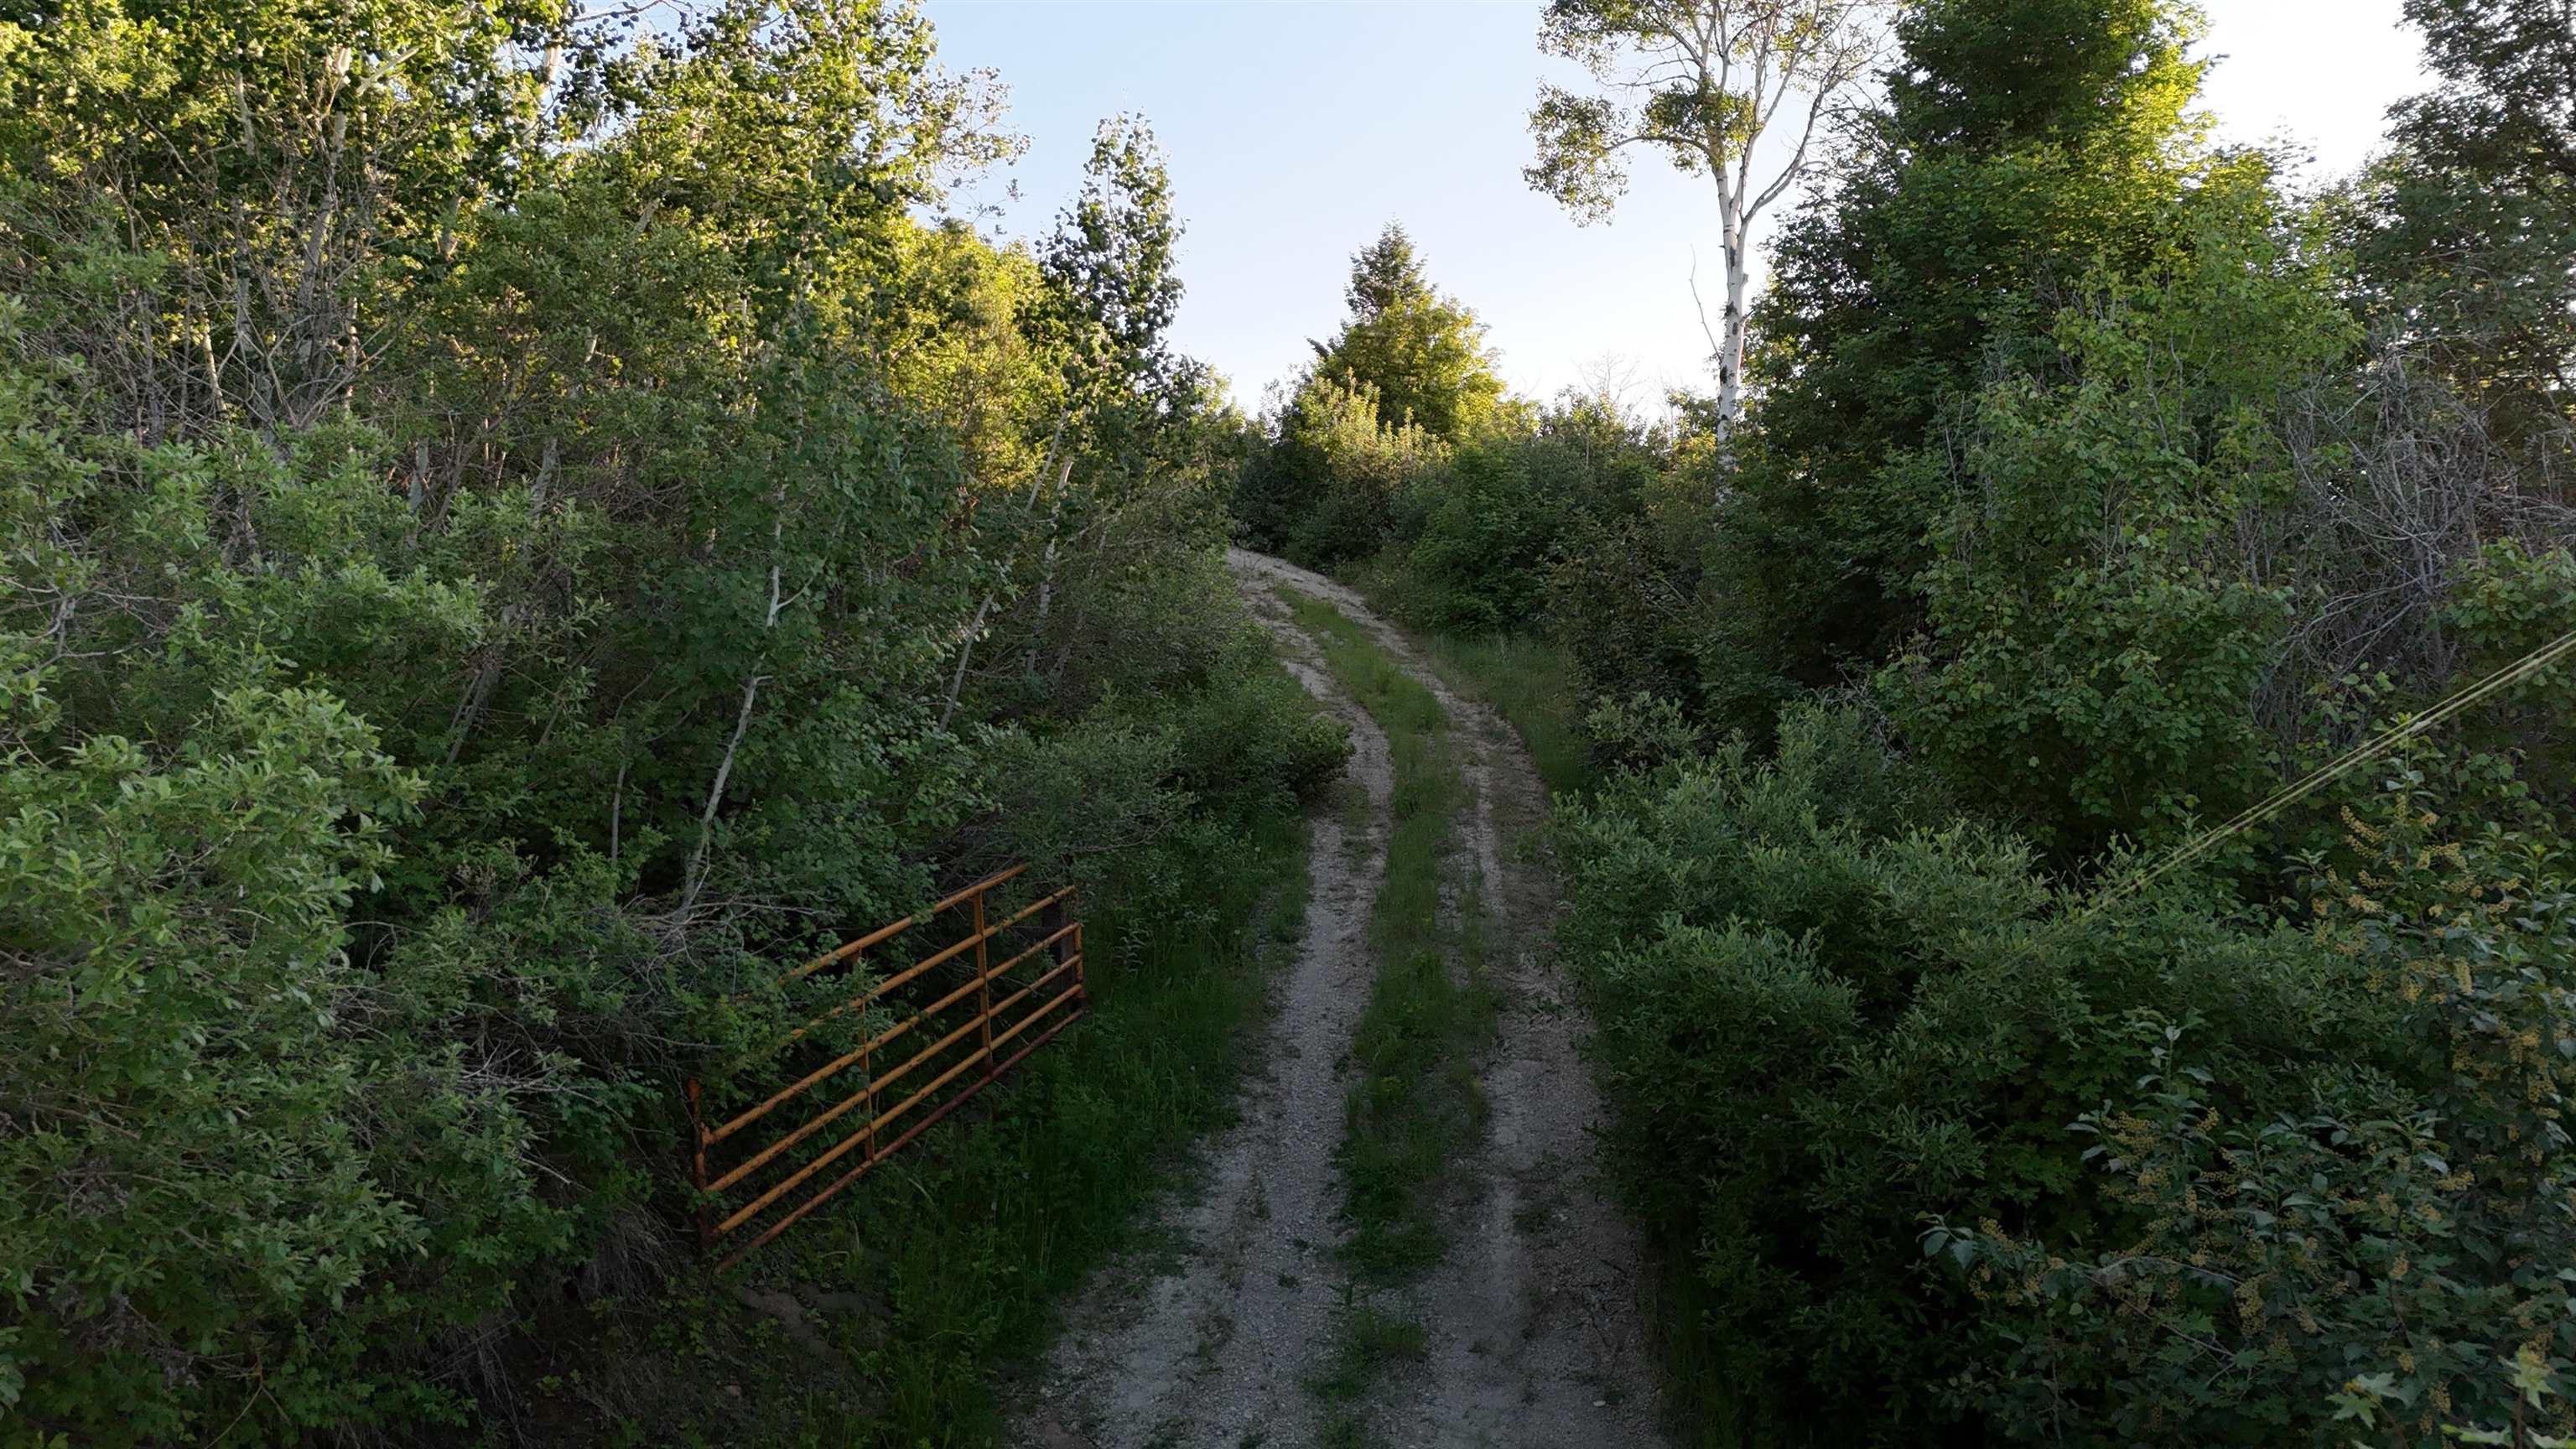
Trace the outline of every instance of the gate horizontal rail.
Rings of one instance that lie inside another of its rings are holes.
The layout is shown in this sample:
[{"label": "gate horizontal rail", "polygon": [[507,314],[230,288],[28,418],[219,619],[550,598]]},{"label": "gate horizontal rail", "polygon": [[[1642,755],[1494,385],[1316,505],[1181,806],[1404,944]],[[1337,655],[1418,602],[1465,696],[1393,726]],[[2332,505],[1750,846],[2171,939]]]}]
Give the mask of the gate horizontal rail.
[{"label": "gate horizontal rail", "polygon": [[[956,911],[966,916],[963,935],[813,1018],[788,1035],[790,1049],[825,1023],[851,1012],[890,1011],[894,1020],[749,1108],[710,1124],[702,1082],[686,1083],[702,1249],[712,1254],[733,1234],[771,1216],[764,1226],[719,1261],[719,1272],[730,1269],[920,1135],[1086,1012],[1082,924],[1068,913],[1073,888],[1060,889],[992,921],[992,896],[1027,869],[1014,865],[906,917],[852,940],[784,974],[785,982],[854,963],[867,952]],[[740,1159],[727,1168],[715,1165],[717,1149],[784,1111],[854,1067],[857,1087],[759,1146],[739,1145]],[[976,1074],[887,1141],[882,1134],[971,1072]],[[878,1055],[907,1036],[916,1042],[936,1031],[937,1039],[882,1065]],[[797,1191],[853,1156],[842,1174],[799,1198]],[[836,1138],[799,1153],[843,1119],[851,1119]],[[906,1084],[911,1088],[889,1107],[880,1098]],[[736,1205],[726,1196],[738,1190],[749,1195]]]}]

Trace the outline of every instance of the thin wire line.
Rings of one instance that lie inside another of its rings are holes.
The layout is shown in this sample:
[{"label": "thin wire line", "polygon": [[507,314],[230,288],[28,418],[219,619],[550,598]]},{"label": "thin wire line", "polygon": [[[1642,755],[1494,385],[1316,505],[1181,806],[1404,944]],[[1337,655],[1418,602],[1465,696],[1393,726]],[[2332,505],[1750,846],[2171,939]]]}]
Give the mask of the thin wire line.
[{"label": "thin wire line", "polygon": [[2421,715],[2384,732],[2180,847],[2150,868],[2138,872],[2098,895],[2073,917],[2080,921],[2147,888],[2158,880],[2209,853],[2225,841],[2276,816],[2286,808],[2369,761],[2385,755],[2398,744],[2429,731],[2451,717],[2576,652],[2576,631],[2571,631],[2455,693]]}]

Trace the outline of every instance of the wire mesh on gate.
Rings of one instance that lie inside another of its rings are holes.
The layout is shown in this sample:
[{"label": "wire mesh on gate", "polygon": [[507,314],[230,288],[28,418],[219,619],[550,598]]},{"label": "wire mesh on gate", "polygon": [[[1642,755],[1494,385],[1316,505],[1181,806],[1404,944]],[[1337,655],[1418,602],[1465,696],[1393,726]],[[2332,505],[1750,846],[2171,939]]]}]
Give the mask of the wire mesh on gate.
[{"label": "wire mesh on gate", "polygon": [[708,1122],[705,1088],[694,1078],[686,1085],[702,1248],[712,1253],[745,1228],[758,1230],[720,1260],[719,1270],[729,1269],[921,1134],[1086,1011],[1081,923],[1069,914],[1070,887],[1014,908],[995,896],[1026,869],[1017,865],[976,883],[911,916],[851,941],[788,973],[790,980],[857,966],[866,952],[951,918],[955,937],[807,1023],[789,1036],[790,1061],[826,1022],[857,1012],[859,1044],[842,1052],[805,1051],[810,1068],[765,1099],[717,1124]]}]

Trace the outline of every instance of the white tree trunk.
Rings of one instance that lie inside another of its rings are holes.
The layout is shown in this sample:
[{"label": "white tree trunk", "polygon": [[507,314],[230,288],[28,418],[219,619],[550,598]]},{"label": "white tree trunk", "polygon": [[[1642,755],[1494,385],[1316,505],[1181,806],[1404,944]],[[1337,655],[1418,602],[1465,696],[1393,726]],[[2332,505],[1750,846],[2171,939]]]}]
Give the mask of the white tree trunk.
[{"label": "white tree trunk", "polygon": [[[1543,31],[1542,48],[1587,66],[1609,94],[1585,98],[1544,83],[1532,124],[1540,139],[1540,163],[1524,174],[1588,221],[1604,217],[1627,176],[1617,153],[1637,145],[1672,152],[1685,172],[1705,171],[1717,193],[1726,276],[1724,315],[1712,326],[1693,274],[1692,289],[1719,381],[1715,430],[1721,453],[1744,415],[1750,251],[1755,223],[1809,171],[1811,150],[1838,99],[1863,82],[1889,36],[1885,21],[1900,8],[1900,0],[1663,0],[1655,5],[1562,0]],[[1766,135],[1794,142],[1786,162],[1766,178],[1756,172],[1756,155]],[[1784,125],[1774,128],[1793,93],[1807,97],[1803,115],[1790,108]]]},{"label": "white tree trunk", "polygon": [[[985,623],[1010,583],[1018,560],[1015,548],[1005,562],[1001,579],[988,589],[960,639],[960,655],[939,719],[939,726],[945,729],[957,705],[975,641],[981,636]],[[1047,449],[1033,480],[1027,506],[1033,509],[1044,487],[1046,475],[1054,466],[1069,415],[1069,409],[1060,415]],[[1069,475],[1072,460],[1067,456],[1059,483]],[[1053,544],[1051,538],[1048,557],[1052,560]],[[1060,492],[1056,507],[1062,506]],[[1052,512],[1048,526],[1053,527]]]},{"label": "white tree trunk", "polygon": [[1716,361],[1719,377],[1718,440],[1724,444],[1743,414],[1743,380],[1747,325],[1747,297],[1749,286],[1749,268],[1741,222],[1729,226],[1725,240],[1726,298],[1721,322]]},{"label": "white tree trunk", "polygon": [[1036,615],[1031,654],[1032,664],[1043,646],[1044,628],[1051,610],[1063,507],[1073,461],[1069,455],[1062,460],[1046,520],[1046,541],[1042,556]]}]

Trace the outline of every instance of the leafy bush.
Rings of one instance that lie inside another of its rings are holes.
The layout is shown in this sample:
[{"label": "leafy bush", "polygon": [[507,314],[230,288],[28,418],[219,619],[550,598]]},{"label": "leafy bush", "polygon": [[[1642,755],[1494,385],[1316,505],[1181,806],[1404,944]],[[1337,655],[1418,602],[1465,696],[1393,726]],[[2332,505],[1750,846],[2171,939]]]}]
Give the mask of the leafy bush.
[{"label": "leafy bush", "polygon": [[2404,772],[2364,817],[2348,813],[2344,858],[2308,882],[2313,938],[2359,972],[2356,988],[2388,1020],[2372,1058],[2322,1058],[2294,1089],[2250,1093],[2205,1051],[2198,1013],[2148,1026],[2148,1074],[2075,1125],[2136,1226],[2091,1243],[1954,1220],[1924,1239],[1967,1271],[1987,1352],[1958,1391],[2017,1436],[2100,1444],[2445,1443],[2448,1429],[2505,1425],[2566,1436],[2576,1425],[2566,1398],[2576,1339],[2567,1304],[2576,1266],[2576,1157],[2562,1119],[2576,1043],[2576,907],[2562,849],[2496,829],[2448,824],[2441,796]]},{"label": "leafy bush", "polygon": [[2294,899],[2251,911],[2197,886],[2095,901],[2051,887],[2013,837],[1961,820],[1859,707],[1807,702],[1784,715],[1777,758],[1758,761],[1740,739],[1698,756],[1669,707],[1596,715],[1596,730],[1641,742],[1633,765],[1559,820],[1574,910],[1561,935],[1599,1024],[1593,1054],[1615,1117],[1615,1161],[1640,1211],[1689,1262],[1730,1381],[1773,1391],[1738,1405],[1741,1432],[1910,1442],[1904,1424],[2082,1443],[2344,1443],[2356,1430],[2409,1445],[2442,1443],[2445,1427],[2517,1423],[2559,1434],[2576,1336],[2564,1311],[2576,1223],[2561,1105],[2576,1046],[2576,931],[2563,848],[2532,818],[2476,820],[2462,801],[2508,797],[2484,762],[2419,743],[2347,811],[2345,841],[2304,864]]},{"label": "leafy bush", "polygon": [[[129,738],[96,736],[65,752],[30,748],[31,715],[50,703],[36,685],[12,698],[8,768],[0,776],[0,901],[11,920],[9,1133],[0,1137],[0,1180],[10,1204],[0,1229],[19,1311],[0,1350],[0,1399],[37,1423],[175,1439],[191,1426],[166,1381],[236,1380],[265,1367],[286,1399],[314,1421],[371,1421],[403,1402],[370,1403],[383,1385],[341,1378],[371,1332],[410,1316],[450,1325],[485,1311],[506,1281],[463,1265],[425,1298],[388,1287],[392,1270],[426,1287],[414,1269],[434,1244],[516,1256],[514,1237],[545,1225],[502,1218],[526,1184],[514,1141],[525,1132],[502,1099],[474,1087],[456,1054],[416,1056],[382,1033],[387,1013],[349,959],[349,908],[389,860],[388,827],[411,814],[420,788],[377,749],[373,732],[327,696],[292,689],[240,688],[220,693],[183,752],[158,760]],[[458,1170],[497,1191],[440,1192],[454,1216],[428,1218],[417,1195]],[[290,1327],[307,1317],[329,1325],[317,1344]]]},{"label": "leafy bush", "polygon": [[1262,839],[1338,766],[1346,744],[1251,637],[1220,563],[1220,478],[1243,428],[1170,349],[1172,203],[1149,134],[1107,126],[1061,228],[1036,254],[935,223],[944,178],[1008,152],[978,83],[941,74],[917,12],[868,0],[728,0],[637,46],[611,17],[540,5],[448,12],[401,4],[175,6],[135,0],[0,25],[0,226],[0,493],[0,1302],[0,1442],[283,1442],[471,1416],[606,1298],[650,1294],[680,1252],[678,1078],[774,1080],[776,1041],[827,985],[778,986],[777,962],[915,908],[1005,844],[993,808],[1032,761],[1091,794],[1026,803],[1139,938],[1230,937],[1252,885],[1182,868]]},{"label": "leafy bush", "polygon": [[1426,431],[1405,421],[1381,419],[1374,390],[1366,383],[1320,378],[1308,382],[1284,422],[1280,447],[1312,459],[1311,470],[1320,481],[1308,510],[1295,520],[1284,538],[1288,555],[1310,564],[1325,565],[1369,555],[1399,535],[1398,512],[1413,503],[1412,493],[1445,461],[1447,447]]},{"label": "leafy bush", "polygon": [[[2576,629],[2576,547],[2539,548],[2517,539],[2494,540],[2455,568],[2451,590],[2440,611],[2441,628],[2463,648],[2458,676],[2475,679],[2513,662]],[[2576,664],[2563,660],[2526,678],[2473,720],[2471,742],[2515,759],[2518,776],[2540,795],[2567,798],[2576,790]]]},{"label": "leafy bush", "polygon": [[2089,1181],[2065,1124],[2132,1079],[2132,1014],[2194,1002],[2210,1056],[2251,1093],[2327,1053],[2367,1056],[2374,1013],[2354,1000],[2352,964],[2298,931],[2232,923],[2193,901],[2156,901],[2088,921],[2071,921],[2025,845],[1987,827],[1945,820],[1941,799],[1857,708],[1802,704],[1784,716],[1777,759],[1756,762],[1745,743],[1616,778],[1560,820],[1573,912],[1561,935],[1599,1024],[1594,1055],[1617,1122],[1612,1145],[1642,1215],[1691,1260],[1709,1310],[1733,1345],[1735,1382],[1776,1386],[1779,1421],[1862,1436],[1948,1414],[1941,1385],[1969,1365],[1962,1340],[1923,1327],[1965,1320],[1969,1295],[1930,1270],[1910,1246],[1926,1216],[1998,1221],[2088,1238],[2133,1227],[2128,1206]]},{"label": "leafy bush", "polygon": [[[1040,732],[1019,729],[997,737],[989,755],[998,790],[989,859],[1032,861],[1043,875],[1087,876],[1102,868],[1125,870],[1171,851],[1173,833],[1194,816],[1236,831],[1313,803],[1339,778],[1350,751],[1347,725],[1320,711],[1303,687],[1270,665],[1266,637],[1238,621],[1223,656],[1225,666],[1200,686],[1148,699],[1113,694],[1090,712]],[[1156,893],[1120,890],[1101,893],[1113,900]],[[1186,852],[1168,864],[1186,867]]]},{"label": "leafy bush", "polygon": [[1417,612],[1433,627],[1464,632],[1492,632],[1535,618],[1540,603],[1541,569],[1566,523],[1562,500],[1539,492],[1529,469],[1524,444],[1499,439],[1478,441],[1462,449],[1424,490],[1430,500],[1420,534],[1411,547],[1408,570],[1420,589]]},{"label": "leafy bush", "polygon": [[1691,607],[1704,573],[1690,541],[1691,528],[1651,517],[1615,517],[1581,522],[1558,546],[1558,557],[1548,572],[1546,617],[1551,631],[1563,642],[1575,662],[1586,707],[1643,695],[1692,704],[1695,718],[1707,671],[1702,659],[1715,634],[1705,613]]},{"label": "leafy bush", "polygon": [[1632,514],[1661,463],[1662,440],[1599,402],[1572,402],[1544,413],[1535,434],[1493,434],[1462,445],[1447,467],[1420,485],[1425,511],[1410,553],[1410,571],[1422,590],[1424,622],[1436,628],[1473,633],[1523,627],[1543,615],[1549,569],[1563,540],[1587,517]]},{"label": "leafy bush", "polygon": [[2310,268],[2289,264],[2251,221],[2210,230],[2184,276],[2169,284],[2115,291],[2094,309],[2069,310],[2055,330],[2070,381],[2057,387],[2019,378],[1983,390],[1961,440],[1908,466],[1933,469],[1962,504],[1932,535],[1938,557],[1920,578],[1930,629],[1910,661],[1887,673],[1907,735],[1978,804],[2025,822],[2047,844],[2097,845],[2111,831],[2171,840],[2195,814],[2221,819],[2265,792],[2274,770],[2254,701],[2286,647],[2293,593],[2240,561],[2252,520],[2277,512],[2294,491],[2289,450],[2274,429],[2273,401],[2349,345],[2349,327]]},{"label": "leafy bush", "polygon": [[1242,822],[1320,801],[1339,779],[1350,754],[1349,727],[1318,708],[1301,685],[1271,665],[1267,638],[1247,628],[1236,632],[1225,666],[1205,687],[1180,697],[1159,713],[1177,738],[1178,779],[1203,812]]}]

